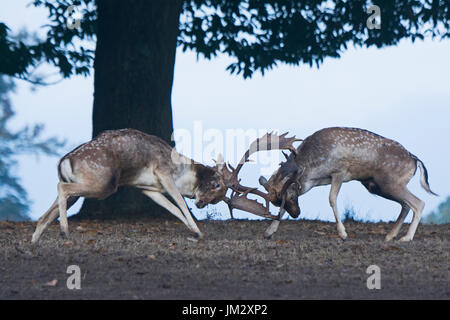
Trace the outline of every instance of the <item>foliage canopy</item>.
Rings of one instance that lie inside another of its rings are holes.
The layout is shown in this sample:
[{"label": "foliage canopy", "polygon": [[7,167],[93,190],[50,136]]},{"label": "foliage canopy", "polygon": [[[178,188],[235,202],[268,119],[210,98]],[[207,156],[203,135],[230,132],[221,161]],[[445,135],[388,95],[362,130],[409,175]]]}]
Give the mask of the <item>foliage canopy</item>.
[{"label": "foliage canopy", "polygon": [[[186,0],[183,4],[183,11],[180,18],[178,44],[184,50],[193,50],[208,59],[224,53],[234,59],[227,69],[232,73],[240,74],[245,78],[250,77],[257,71],[263,73],[281,63],[292,65],[306,64],[319,66],[327,57],[337,58],[350,45],[363,47],[396,45],[401,39],[408,38],[412,40],[422,39],[426,36],[437,37],[442,39],[450,37],[450,2],[446,0],[423,0],[403,1],[381,0],[376,1],[360,0],[243,0],[239,1],[219,0]],[[88,75],[92,69],[94,50],[86,48],[86,41],[94,41],[96,33],[96,4],[94,0],[33,0],[33,6],[47,8],[49,17],[48,30],[46,39],[29,44],[11,39],[10,31],[4,23],[0,23],[0,73],[18,77],[29,80],[34,68],[44,61],[58,68],[61,75],[65,78],[75,74]],[[381,8],[381,29],[369,30],[366,25],[369,15],[366,10],[374,4]],[[67,10],[73,4],[81,16],[80,28],[67,28],[73,21]]]}]

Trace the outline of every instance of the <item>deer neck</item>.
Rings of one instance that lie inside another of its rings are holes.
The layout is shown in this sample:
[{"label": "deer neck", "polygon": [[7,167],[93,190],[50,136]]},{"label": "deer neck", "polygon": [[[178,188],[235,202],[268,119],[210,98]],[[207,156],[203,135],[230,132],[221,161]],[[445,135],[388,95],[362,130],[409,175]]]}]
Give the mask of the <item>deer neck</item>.
[{"label": "deer neck", "polygon": [[184,197],[194,198],[196,189],[198,185],[197,174],[197,166],[200,165],[193,160],[186,157],[178,153],[178,158],[175,164],[175,170],[173,176],[177,188]]}]

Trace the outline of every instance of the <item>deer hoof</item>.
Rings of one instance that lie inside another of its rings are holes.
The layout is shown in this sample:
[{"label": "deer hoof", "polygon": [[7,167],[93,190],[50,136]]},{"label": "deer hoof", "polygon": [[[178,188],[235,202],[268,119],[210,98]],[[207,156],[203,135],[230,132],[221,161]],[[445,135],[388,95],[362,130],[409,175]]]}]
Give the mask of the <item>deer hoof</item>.
[{"label": "deer hoof", "polygon": [[195,238],[199,239],[203,239],[204,237],[203,233],[199,232],[196,232],[195,234]]},{"label": "deer hoof", "polygon": [[264,238],[266,239],[270,239],[272,237],[273,233],[270,233],[266,231],[264,234]]},{"label": "deer hoof", "polygon": [[348,240],[348,236],[346,232],[342,232],[344,233],[339,233],[339,236],[344,242]]},{"label": "deer hoof", "polygon": [[412,241],[412,238],[408,236],[405,236],[401,238],[397,241],[402,242],[408,242]]},{"label": "deer hoof", "polygon": [[267,229],[264,234],[264,237],[267,239],[271,238],[272,236],[278,229],[280,222],[279,220],[274,220],[271,224]]},{"label": "deer hoof", "polygon": [[344,233],[339,233],[339,237],[344,241],[347,241],[348,240],[348,236],[346,232],[342,232]]},{"label": "deer hoof", "polygon": [[39,238],[39,237],[35,232],[32,236],[31,243],[34,244],[38,242]]}]

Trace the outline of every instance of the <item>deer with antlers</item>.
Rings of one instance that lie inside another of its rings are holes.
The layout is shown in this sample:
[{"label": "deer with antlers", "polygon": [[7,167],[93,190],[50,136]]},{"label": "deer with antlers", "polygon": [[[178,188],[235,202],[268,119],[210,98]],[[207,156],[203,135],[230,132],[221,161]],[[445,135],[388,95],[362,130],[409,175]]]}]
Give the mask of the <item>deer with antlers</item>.
[{"label": "deer with antlers", "polygon": [[[223,200],[227,202],[229,206],[273,218],[262,205],[253,200],[247,199],[243,194],[253,193],[263,195],[257,190],[240,185],[237,176],[242,166],[253,152],[275,148],[295,150],[291,143],[296,139],[275,136],[270,133],[253,143],[239,164],[237,169],[228,169],[220,154],[214,167],[205,166],[182,155],[160,138],[133,129],[107,130],[90,141],[81,145],[61,158],[58,164],[58,195],[56,200],[38,222],[32,237],[32,243],[37,242],[45,229],[59,216],[62,235],[69,236],[67,209],[75,203],[79,197],[104,199],[117,191],[119,187],[126,186],[138,188],[151,199],[174,215],[199,237],[204,237],[192,217],[183,197],[195,198],[195,205],[199,208],[203,208],[208,204],[215,204]],[[229,188],[234,190],[231,199],[225,197]],[[167,194],[175,201],[176,206],[166,198]]]},{"label": "deer with antlers", "polygon": [[[407,184],[416,173],[418,167],[421,172],[420,182],[423,188],[429,193],[435,195],[430,189],[427,170],[423,162],[397,142],[363,129],[334,127],[323,129],[306,138],[290,156],[285,155],[286,161],[281,164],[279,169],[268,179],[260,177],[259,182],[267,190],[267,194],[260,192],[263,198],[280,208],[279,216],[266,231],[265,236],[269,237],[277,230],[282,216],[286,210],[292,217],[297,217],[300,212],[298,197],[307,192],[313,187],[331,184],[329,199],[336,221],[339,236],[344,240],[348,237],[346,231],[339,217],[336,201],[342,183],[354,180],[360,181],[367,190],[371,193],[399,203],[402,207],[401,212],[393,228],[387,235],[385,240],[389,241],[397,236],[402,224],[411,208],[413,212],[413,219],[406,234],[399,241],[412,241],[424,207],[424,202],[411,193],[407,188]],[[253,211],[267,212],[268,206]]]},{"label": "deer with antlers", "polygon": [[[215,167],[206,166],[196,162],[178,153],[168,144],[160,138],[132,129],[104,131],[92,140],[78,147],[61,158],[58,164],[58,197],[48,210],[38,221],[36,229],[32,237],[32,242],[36,243],[47,226],[59,216],[62,234],[68,237],[69,231],[66,212],[68,208],[76,202],[79,197],[103,199],[114,193],[122,186],[129,186],[138,188],[147,196],[178,218],[193,232],[199,237],[203,236],[193,219],[183,197],[195,198],[197,207],[201,208],[210,203],[214,204],[222,200],[228,190],[225,184],[223,160],[220,155]],[[175,201],[176,205],[167,199],[167,194]]]},{"label": "deer with antlers", "polygon": [[[224,183],[227,188],[231,189],[231,198],[224,196],[222,200],[227,203],[229,208],[231,217],[233,217],[232,212],[233,209],[239,209],[263,217],[279,221],[287,208],[290,212],[294,212],[295,208],[293,205],[291,208],[291,202],[286,202],[285,199],[278,199],[275,194],[266,194],[254,188],[244,186],[240,184],[240,179],[238,179],[238,175],[244,164],[249,161],[250,156],[258,151],[273,150],[288,150],[295,154],[296,150],[292,143],[303,140],[295,137],[287,137],[287,132],[281,135],[277,135],[273,133],[268,133],[252,142],[249,148],[245,153],[239,162],[236,169],[229,164],[221,167],[221,174],[224,178]],[[269,210],[269,206],[271,202],[280,207],[280,211],[277,216],[272,215]],[[287,189],[292,183],[292,178],[288,178],[283,184],[280,191],[284,195]],[[265,200],[265,206],[256,200],[252,200],[248,198],[248,194],[253,194],[262,198]]]}]

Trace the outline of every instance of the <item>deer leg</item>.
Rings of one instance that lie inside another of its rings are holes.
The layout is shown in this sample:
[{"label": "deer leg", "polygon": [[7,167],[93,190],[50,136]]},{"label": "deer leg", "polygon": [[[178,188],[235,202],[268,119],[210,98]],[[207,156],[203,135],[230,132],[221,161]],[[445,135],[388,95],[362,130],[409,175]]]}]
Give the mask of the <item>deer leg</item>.
[{"label": "deer leg", "polygon": [[[278,229],[280,222],[280,221],[284,216],[286,212],[283,207],[283,209],[279,212],[278,220],[276,220],[272,221],[271,225],[267,228],[264,234],[265,239],[266,238],[270,238]],[[306,185],[302,184],[299,188],[299,196],[302,195],[307,192],[312,188],[312,185]]]},{"label": "deer leg", "polygon": [[342,185],[343,181],[341,177],[333,176],[332,179],[330,193],[329,198],[330,206],[332,207],[335,218],[337,224],[337,228],[339,236],[344,240],[346,240],[347,236],[344,225],[343,224],[340,219],[339,214],[336,203],[337,197],[338,194]]},{"label": "deer leg", "polygon": [[31,242],[34,243],[38,241],[42,233],[45,229],[58,215],[58,198],[57,198],[46,212],[39,219],[34,233],[33,233]]},{"label": "deer leg", "polygon": [[286,211],[283,209],[281,209],[278,216],[278,220],[273,220],[271,224],[266,230],[264,234],[265,239],[266,238],[270,238],[278,229],[280,222],[280,221],[283,217]]},{"label": "deer leg", "polygon": [[402,204],[402,207],[401,212],[392,230],[386,235],[385,240],[385,241],[389,241],[396,237],[397,236],[406,217],[410,210],[410,208],[408,205],[404,204]]},{"label": "deer leg", "polygon": [[186,204],[184,199],[180,193],[171,175],[169,174],[156,171],[156,174],[165,190],[172,198],[181,210],[188,223],[189,228],[196,233],[199,238],[203,238],[202,232],[200,231],[192,217],[190,212]]},{"label": "deer leg", "polygon": [[145,195],[149,197],[156,203],[167,210],[179,219],[190,229],[191,229],[191,227],[182,213],[179,208],[178,208],[171,202],[162,194],[156,191],[142,190],[142,191]]},{"label": "deer leg", "polygon": [[417,228],[420,221],[422,210],[423,212],[424,206],[424,202],[415,196],[410,192],[406,189],[404,200],[407,204],[413,211],[413,218],[409,228],[406,234],[406,235],[399,239],[399,241],[405,242],[406,241],[412,241]]},{"label": "deer leg", "polygon": [[60,222],[61,234],[66,237],[69,237],[69,233],[67,217],[67,200],[69,196],[64,192],[64,187],[65,183],[58,183],[58,206],[59,210]]},{"label": "deer leg", "polygon": [[70,183],[58,182],[58,204],[60,220],[60,224],[62,235],[68,237],[69,235],[69,231],[67,217],[67,200],[71,197],[78,197],[82,196],[88,198],[92,198],[103,199],[107,197],[113,193],[117,190],[117,184],[108,184],[104,185],[100,184],[96,185],[90,185],[79,183]]},{"label": "deer leg", "polygon": [[[36,243],[39,239],[44,230],[57,218],[59,213],[58,206],[58,197],[44,215],[39,218],[35,231],[32,236],[32,240],[31,241],[32,243]],[[67,208],[69,208],[77,201],[79,197],[70,197],[67,204]]]},{"label": "deer leg", "polygon": [[373,194],[378,195],[386,199],[394,201],[399,203],[402,207],[401,211],[398,217],[392,230],[386,235],[385,240],[386,242],[391,240],[397,236],[406,217],[409,212],[410,208],[407,203],[403,200],[404,188],[402,185],[397,185],[396,182],[398,181],[387,181],[382,178],[380,178],[376,181],[372,179],[366,180],[361,182],[366,188],[369,192]]}]

